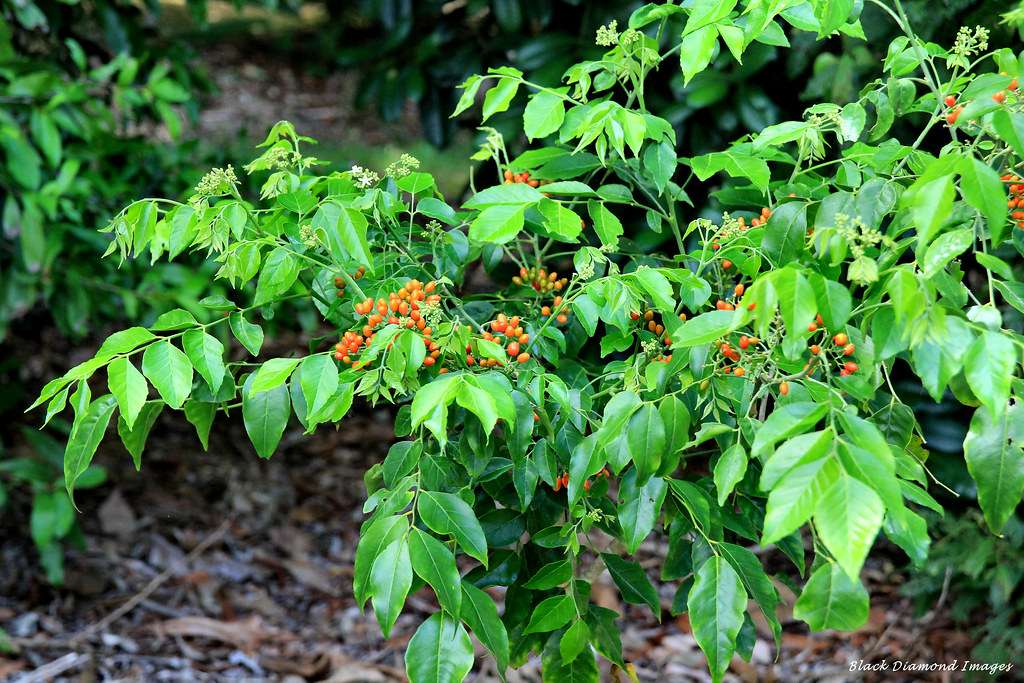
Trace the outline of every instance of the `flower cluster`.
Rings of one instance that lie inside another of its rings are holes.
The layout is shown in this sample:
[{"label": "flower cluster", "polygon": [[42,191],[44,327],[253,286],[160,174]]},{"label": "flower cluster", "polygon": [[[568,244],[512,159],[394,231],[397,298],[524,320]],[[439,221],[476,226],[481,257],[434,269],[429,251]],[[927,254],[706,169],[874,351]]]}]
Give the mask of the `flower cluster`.
[{"label": "flower cluster", "polygon": [[230,164],[223,168],[214,168],[204,175],[195,187],[190,202],[195,203],[207,198],[227,195],[237,193],[237,185],[238,181],[233,168]]},{"label": "flower cluster", "polygon": [[601,26],[597,29],[595,41],[596,45],[603,47],[612,47],[617,44],[619,37],[619,33],[617,30],[618,20],[613,20],[607,24]]},{"label": "flower cluster", "polygon": [[398,160],[388,165],[385,170],[385,176],[391,177],[397,179],[408,175],[420,166],[420,161],[409,154],[403,153]]},{"label": "flower cluster", "polygon": [[353,180],[357,186],[362,189],[367,189],[380,181],[380,176],[375,172],[357,165],[353,165],[350,172]]}]

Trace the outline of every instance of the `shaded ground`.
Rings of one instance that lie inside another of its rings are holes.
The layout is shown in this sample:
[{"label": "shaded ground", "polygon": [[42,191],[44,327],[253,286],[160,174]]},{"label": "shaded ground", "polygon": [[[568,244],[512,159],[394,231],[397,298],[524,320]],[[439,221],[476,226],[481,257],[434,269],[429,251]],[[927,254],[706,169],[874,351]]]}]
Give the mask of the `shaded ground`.
[{"label": "shaded ground", "polygon": [[[189,425],[166,415],[154,433],[142,472],[136,474],[116,439],[107,441],[97,459],[111,469],[111,484],[79,496],[88,549],[69,553],[66,588],[55,590],[42,581],[23,517],[5,515],[0,546],[0,626],[13,636],[20,653],[0,659],[0,679],[39,681],[27,673],[51,663],[70,666],[56,680],[283,681],[402,681],[402,651],[418,622],[435,608],[429,588],[413,596],[391,639],[384,641],[371,613],[356,608],[351,591],[352,562],[363,498],[362,472],[385,455],[391,437],[389,412],[366,409],[348,419],[340,430],[327,430],[308,440],[297,429],[286,434],[284,452],[265,462],[251,453],[241,426],[226,420],[215,425],[209,454],[201,452]],[[970,639],[953,629],[942,614],[930,620],[913,620],[908,603],[895,593],[902,577],[877,559],[866,570],[874,607],[868,625],[855,634],[808,634],[785,607],[779,612],[786,629],[778,662],[766,626],[759,624],[759,639],[750,665],[735,657],[730,675],[732,681],[960,680],[939,675],[852,674],[848,668],[854,660],[962,661],[969,651]],[[595,599],[626,616],[621,625],[627,658],[634,663],[640,680],[701,681],[709,679],[685,618],[672,619],[667,612],[676,586],[663,585],[663,623],[656,623],[647,610],[619,604],[606,574],[595,583]],[[665,547],[660,540],[651,540],[637,554],[655,579]],[[480,650],[473,681],[496,681],[491,660]],[[509,681],[539,681],[539,661],[533,660]],[[779,583],[788,606],[793,595]]]}]

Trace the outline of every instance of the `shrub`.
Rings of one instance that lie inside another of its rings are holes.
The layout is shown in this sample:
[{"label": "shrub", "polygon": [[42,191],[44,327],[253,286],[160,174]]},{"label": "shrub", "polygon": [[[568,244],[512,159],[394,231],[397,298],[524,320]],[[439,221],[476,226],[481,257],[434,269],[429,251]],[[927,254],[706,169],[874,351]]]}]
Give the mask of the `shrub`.
[{"label": "shrub", "polygon": [[[157,118],[175,135],[182,124],[175,107],[191,97],[176,73],[180,64],[121,51],[117,56],[90,55],[93,45],[84,46],[72,36],[72,17],[54,16],[52,23],[34,3],[13,3],[18,23],[0,18],[0,96],[5,104],[0,116],[0,197],[4,247],[0,254],[0,338],[6,334],[11,321],[45,309],[67,336],[81,337],[95,321],[134,318],[153,309],[166,309],[175,296],[140,297],[145,268],[117,273],[111,265],[96,260],[106,243],[93,232],[116,212],[119,193],[151,190],[175,194],[187,187],[185,154],[126,131]],[[156,280],[164,290],[182,282],[180,268],[163,267],[147,275],[149,287]]]},{"label": "shrub", "polygon": [[[759,3],[711,0],[690,6],[648,5],[597,32],[602,58],[570,67],[561,88],[540,87],[512,67],[469,78],[455,113],[472,108],[481,92],[484,121],[527,92],[522,131],[539,145],[512,159],[493,130],[476,158],[494,161],[493,180],[456,209],[437,195],[432,177],[407,155],[379,173],[361,167],[321,174],[304,138],[285,121],[274,126],[246,171],[265,178],[259,201],[244,200],[233,168],[211,170],[187,203],[149,198],[132,203],[107,226],[111,255],[173,257],[190,250],[208,253],[237,294],[205,299],[206,316],[172,310],[148,328],[135,326],[111,336],[94,357],[47,384],[36,402],[51,417],[69,405],[76,416],[63,462],[70,495],[116,411],[118,432],[138,467],[148,433],[164,406],[183,410],[204,444],[218,414],[240,412],[258,456],[271,457],[293,415],[307,432],[342,419],[356,396],[398,404],[395,433],[406,438],[367,472],[367,517],[355,558],[354,593],[360,606],[369,599],[387,636],[410,591],[429,584],[441,605],[410,640],[405,661],[412,681],[461,680],[474,662],[467,625],[505,669],[540,651],[546,679],[598,680],[597,654],[628,673],[612,611],[590,603],[591,579],[606,568],[625,601],[662,613],[658,590],[632,556],[657,526],[669,539],[659,580],[679,583],[670,612],[687,613],[714,680],[721,680],[734,652],[749,658],[754,639],[748,597],[779,636],[778,593],[750,545],[773,546],[787,558],[800,593],[793,614],[814,629],[856,629],[868,617],[868,597],[858,574],[880,531],[920,564],[930,548],[923,508],[942,509],[928,493],[927,455],[913,412],[893,390],[893,373],[915,375],[935,401],[948,391],[974,412],[963,449],[988,528],[998,534],[1022,497],[1020,335],[1004,326],[1000,302],[1024,311],[1024,295],[1011,263],[1024,246],[1016,169],[1024,155],[1024,118],[1016,84],[1022,60],[1005,49],[987,53],[985,29],[963,29],[950,49],[917,38],[898,3],[883,6],[904,34],[889,45],[883,78],[867,85],[855,103],[812,105],[801,120],[782,122],[710,154],[680,157],[671,125],[645,109],[647,74],[678,59],[687,80],[699,74],[721,49],[740,59],[751,42],[782,33],[782,21],[822,37],[859,30],[853,2],[800,3],[780,12]],[[264,335],[258,319],[292,300],[310,300],[333,331],[310,340],[307,354],[257,361]],[[714,193],[727,214],[692,218],[687,190],[713,179],[724,182]],[[103,369],[108,391],[93,399],[89,379]],[[676,14],[686,17],[681,36],[661,31]],[[889,131],[898,116],[913,135],[904,142]],[[505,588],[503,616],[485,588]],[[468,278],[483,268],[494,287]]]}]

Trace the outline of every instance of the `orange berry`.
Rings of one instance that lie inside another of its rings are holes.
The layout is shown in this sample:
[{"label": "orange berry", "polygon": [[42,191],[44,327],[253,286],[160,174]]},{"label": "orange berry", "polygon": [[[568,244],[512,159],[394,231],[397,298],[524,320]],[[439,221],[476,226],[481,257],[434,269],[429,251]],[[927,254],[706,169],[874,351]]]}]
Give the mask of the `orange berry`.
[{"label": "orange berry", "polygon": [[788,395],[789,391],[789,385],[787,381],[780,382],[779,390],[780,394],[784,396]]},{"label": "orange berry", "polygon": [[505,348],[509,356],[518,356],[520,347],[518,342],[512,342]]},{"label": "orange berry", "polygon": [[820,346],[816,344],[810,346],[810,352],[814,355],[818,355],[820,352]]},{"label": "orange berry", "polygon": [[857,364],[851,361],[847,361],[844,365],[843,368],[847,373],[851,374],[856,372],[860,368]]},{"label": "orange berry", "polygon": [[855,351],[855,346],[852,342],[848,344],[843,347],[843,353],[846,357],[852,355]]},{"label": "orange berry", "polygon": [[745,373],[745,369],[741,367],[737,367],[734,372],[734,375],[738,377],[742,377]]},{"label": "orange berry", "polygon": [[564,324],[567,322],[568,318],[565,314],[559,314],[556,318],[557,322],[560,324]]},{"label": "orange berry", "polygon": [[521,364],[526,362],[530,360],[530,353],[524,352],[519,354],[516,358],[517,362]]},{"label": "orange berry", "polygon": [[839,346],[843,346],[848,343],[848,336],[844,333],[839,333],[833,336],[833,342]]},{"label": "orange berry", "polygon": [[722,268],[726,270],[731,269],[731,268],[733,264],[730,259],[724,259],[722,262]]},{"label": "orange berry", "polygon": [[1012,91],[1016,91],[1018,88],[1018,80],[1017,78],[1013,78],[1010,83],[1007,87],[1008,90]]},{"label": "orange berry", "polygon": [[742,296],[745,290],[745,286],[742,283],[735,285],[734,292],[737,297]]},{"label": "orange berry", "polygon": [[945,104],[949,107],[955,106],[956,102],[956,97],[953,95],[947,95],[944,99]]},{"label": "orange berry", "polygon": [[541,314],[543,317],[547,317],[551,315],[551,310],[549,306],[543,306],[541,310]]},{"label": "orange berry", "polygon": [[630,316],[631,320],[635,321],[639,320],[640,316],[639,312],[635,311],[630,311]]},{"label": "orange berry", "polygon": [[649,321],[653,320],[654,314],[652,310],[649,310],[645,311],[644,316],[645,321]]},{"label": "orange berry", "polygon": [[1006,93],[1004,91],[1000,91],[993,94],[992,98],[996,103],[1001,104],[1005,101],[1006,97]]},{"label": "orange berry", "polygon": [[813,332],[817,331],[818,327],[817,324],[812,322],[808,325],[807,329],[809,332]]},{"label": "orange berry", "polygon": [[423,365],[427,366],[431,366],[435,364],[435,358],[431,356],[426,356],[423,361]]}]

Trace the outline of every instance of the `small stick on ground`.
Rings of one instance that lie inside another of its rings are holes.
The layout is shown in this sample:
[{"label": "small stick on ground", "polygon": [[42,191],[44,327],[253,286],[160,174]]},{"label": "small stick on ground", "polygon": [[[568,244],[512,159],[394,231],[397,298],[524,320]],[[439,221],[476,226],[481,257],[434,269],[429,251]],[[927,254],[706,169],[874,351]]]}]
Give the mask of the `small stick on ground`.
[{"label": "small stick on ground", "polygon": [[[70,639],[69,644],[74,645],[106,629],[113,623],[130,612],[137,606],[148,599],[150,595],[174,575],[174,568],[168,568],[156,576],[138,593],[121,606],[99,621],[87,627]],[[198,544],[185,558],[185,563],[191,563],[217,542],[221,540],[229,528],[232,520],[227,519]]]}]

